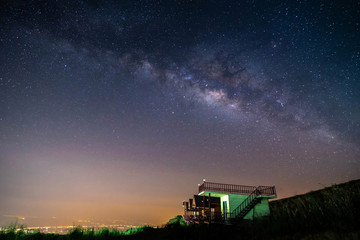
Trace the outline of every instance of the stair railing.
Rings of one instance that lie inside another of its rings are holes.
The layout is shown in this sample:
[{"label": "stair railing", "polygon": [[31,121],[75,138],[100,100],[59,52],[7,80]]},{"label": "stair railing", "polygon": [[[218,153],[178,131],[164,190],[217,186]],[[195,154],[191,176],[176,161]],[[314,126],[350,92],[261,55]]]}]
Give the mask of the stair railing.
[{"label": "stair railing", "polygon": [[231,218],[235,218],[249,205],[260,195],[260,191],[256,188],[240,205],[231,212]]}]

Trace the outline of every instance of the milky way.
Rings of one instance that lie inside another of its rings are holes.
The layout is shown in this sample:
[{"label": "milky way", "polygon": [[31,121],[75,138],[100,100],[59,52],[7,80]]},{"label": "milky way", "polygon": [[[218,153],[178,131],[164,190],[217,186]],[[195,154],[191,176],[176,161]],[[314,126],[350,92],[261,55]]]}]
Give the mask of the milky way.
[{"label": "milky way", "polygon": [[253,185],[276,185],[280,198],[360,177],[360,113],[360,40],[359,3],[355,1],[236,1],[127,1],[120,3],[89,1],[63,1],[54,3],[37,1],[6,1],[1,3],[0,18],[0,150],[0,192],[0,223],[6,223],[18,218],[28,224],[68,224],[83,218],[95,223],[116,221],[158,224],[181,212],[181,200],[196,191],[197,184],[204,178],[217,182]]}]

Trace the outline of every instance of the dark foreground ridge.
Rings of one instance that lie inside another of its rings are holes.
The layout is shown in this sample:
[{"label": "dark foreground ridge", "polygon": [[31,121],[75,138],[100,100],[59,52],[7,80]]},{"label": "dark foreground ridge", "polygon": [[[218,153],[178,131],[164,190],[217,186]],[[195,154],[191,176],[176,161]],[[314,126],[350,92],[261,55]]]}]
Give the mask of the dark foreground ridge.
[{"label": "dark foreground ridge", "polygon": [[258,221],[254,221],[249,224],[242,224],[238,226],[230,226],[218,224],[194,224],[188,225],[180,215],[172,219],[163,228],[154,228],[146,226],[122,232],[114,230],[104,229],[98,231],[75,228],[66,235],[50,234],[45,234],[38,232],[30,232],[26,233],[22,230],[15,227],[9,228],[0,232],[0,240],[5,239],[41,239],[45,240],[52,239],[56,240],[79,239],[99,240],[106,239],[223,239],[310,239],[360,239],[360,230],[358,227],[360,212],[360,180],[355,180],[343,184],[335,185],[317,191],[313,191],[305,194],[270,202],[271,216]]}]

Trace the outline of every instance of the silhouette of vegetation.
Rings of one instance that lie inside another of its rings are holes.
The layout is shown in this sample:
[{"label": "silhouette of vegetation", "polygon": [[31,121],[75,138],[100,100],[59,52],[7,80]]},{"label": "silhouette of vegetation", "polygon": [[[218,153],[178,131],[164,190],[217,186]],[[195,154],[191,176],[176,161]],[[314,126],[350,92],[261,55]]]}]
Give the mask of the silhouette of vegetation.
[{"label": "silhouette of vegetation", "polygon": [[327,239],[360,239],[360,230],[358,227],[358,217],[360,214],[360,179],[343,184],[331,186],[318,191],[313,191],[305,194],[270,202],[271,217],[252,222],[249,227],[249,225],[230,226],[218,224],[194,224],[188,225],[183,218],[179,215],[174,218],[169,220],[162,228],[154,228],[147,226],[131,229],[124,232],[112,229],[105,228],[98,230],[75,227],[65,235],[40,233],[39,231],[29,231],[22,225],[16,223],[11,224],[7,227],[0,230],[0,240],[28,240],[32,239],[51,240],[59,240],[82,239],[86,240],[125,239],[209,239],[224,239],[228,238],[235,239]]},{"label": "silhouette of vegetation", "polygon": [[174,218],[169,220],[167,224],[164,226],[167,228],[173,228],[182,226],[186,226],[187,224],[183,217],[180,215],[178,215]]},{"label": "silhouette of vegetation", "polygon": [[271,217],[258,223],[259,227],[268,229],[272,235],[299,234],[304,234],[320,232],[332,232],[338,234],[356,232],[359,236],[358,218],[360,211],[360,180],[355,180],[343,184],[335,185],[316,191],[312,191],[308,193],[288,198],[270,202]]}]

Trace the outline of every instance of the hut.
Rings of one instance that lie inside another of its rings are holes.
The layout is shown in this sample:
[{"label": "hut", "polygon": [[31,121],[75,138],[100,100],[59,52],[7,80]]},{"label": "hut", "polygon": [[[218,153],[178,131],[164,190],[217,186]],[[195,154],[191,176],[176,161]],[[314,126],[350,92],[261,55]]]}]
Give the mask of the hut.
[{"label": "hut", "polygon": [[265,217],[270,215],[269,203],[269,199],[276,198],[276,191],[275,186],[249,186],[230,184],[207,182],[204,180],[202,184],[199,184],[198,193],[197,195],[187,201],[183,201],[184,213],[184,219],[189,222],[193,222],[198,223],[203,222],[208,223],[212,222],[233,223],[242,220],[253,220],[257,218]]}]

